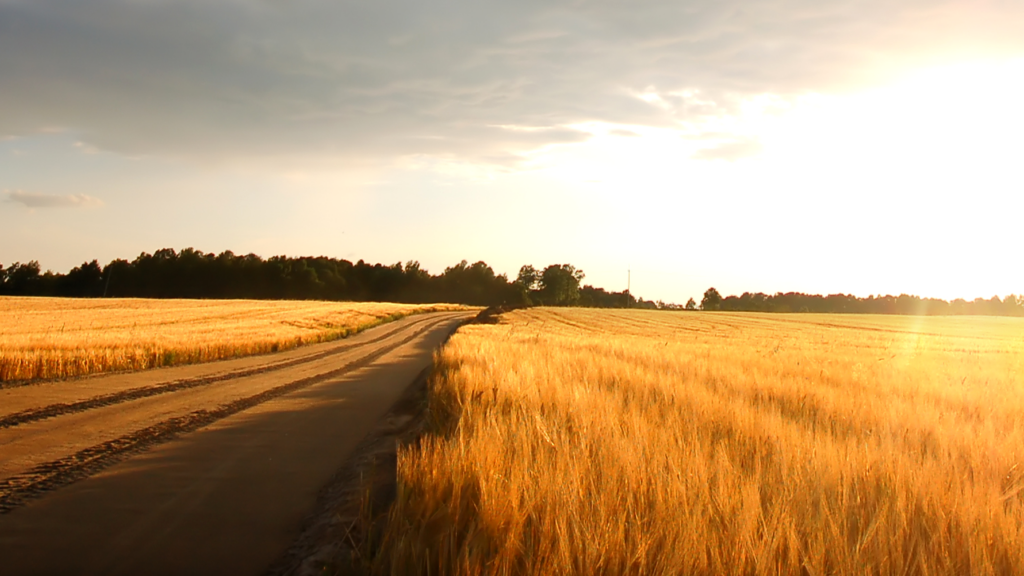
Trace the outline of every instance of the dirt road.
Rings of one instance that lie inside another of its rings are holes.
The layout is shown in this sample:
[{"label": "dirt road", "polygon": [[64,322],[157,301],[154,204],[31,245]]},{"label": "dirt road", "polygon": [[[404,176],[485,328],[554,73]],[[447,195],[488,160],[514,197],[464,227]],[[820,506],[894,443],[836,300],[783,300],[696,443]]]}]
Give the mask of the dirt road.
[{"label": "dirt road", "polygon": [[282,554],[297,534],[320,489],[410,382],[430,363],[432,351],[472,312],[414,315],[343,340],[261,357],[4,389],[0,395],[0,574],[260,574]]}]

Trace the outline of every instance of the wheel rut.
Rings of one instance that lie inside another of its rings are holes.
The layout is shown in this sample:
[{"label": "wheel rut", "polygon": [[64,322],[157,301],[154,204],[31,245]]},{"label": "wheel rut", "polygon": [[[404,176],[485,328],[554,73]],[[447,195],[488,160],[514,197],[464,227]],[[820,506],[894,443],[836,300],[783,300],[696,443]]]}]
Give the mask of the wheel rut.
[{"label": "wheel rut", "polygon": [[224,381],[267,373],[321,360],[334,355],[377,343],[430,321],[430,319],[423,319],[405,325],[369,340],[355,344],[340,346],[321,352],[286,361],[233,371],[226,373],[175,380],[161,384],[143,386],[97,396],[74,402],[49,404],[45,406],[20,411],[0,417],[0,429],[10,428],[59,416],[71,414],[131,401],[205,386]]},{"label": "wheel rut", "polygon": [[[209,409],[200,409],[181,416],[177,416],[49,462],[38,465],[25,472],[0,480],[0,514],[5,514],[48,492],[86,478],[132,454],[139,452],[281,396],[345,374],[366,366],[388,353],[451,319],[434,317],[390,332],[371,341],[347,347],[347,350],[383,340],[418,326],[422,326],[402,339],[377,349],[336,369],[300,379]],[[156,395],[208,384],[226,379],[241,377],[312,361],[312,356],[263,367],[216,376],[214,380],[203,378],[175,382],[154,387]],[[40,419],[136,399],[127,395],[141,393],[145,388],[108,395],[112,398],[103,403],[87,404],[105,399],[101,397],[65,405],[66,410],[35,418]],[[343,351],[334,349],[314,356],[320,358]],[[60,406],[53,405],[29,412],[36,412]]]}]

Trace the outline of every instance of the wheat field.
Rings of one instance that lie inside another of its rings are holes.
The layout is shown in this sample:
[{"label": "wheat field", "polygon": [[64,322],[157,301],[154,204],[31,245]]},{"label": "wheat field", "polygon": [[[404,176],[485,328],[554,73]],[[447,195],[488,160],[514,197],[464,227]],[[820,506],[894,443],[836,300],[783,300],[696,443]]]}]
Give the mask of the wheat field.
[{"label": "wheat field", "polygon": [[1024,574],[1024,320],[1010,318],[795,315],[534,309],[504,314],[499,325],[466,325],[442,349],[431,388],[429,433],[399,453],[399,489],[372,567],[379,574],[451,574],[936,575]]},{"label": "wheat field", "polygon": [[135,370],[216,360],[285,350],[301,345],[344,337],[378,324],[414,313],[462,308],[462,306],[302,301],[103,299],[0,297],[0,382],[64,378],[114,371]]}]

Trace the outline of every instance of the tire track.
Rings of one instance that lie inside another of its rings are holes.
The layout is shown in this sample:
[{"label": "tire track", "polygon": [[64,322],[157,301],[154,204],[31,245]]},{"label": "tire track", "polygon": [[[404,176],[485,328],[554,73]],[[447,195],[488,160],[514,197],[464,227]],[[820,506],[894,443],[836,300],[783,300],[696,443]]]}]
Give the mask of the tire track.
[{"label": "tire track", "polygon": [[132,454],[171,440],[185,433],[191,432],[217,421],[286,394],[347,373],[366,366],[388,353],[436,327],[450,318],[440,318],[399,341],[383,347],[341,367],[324,373],[304,378],[266,390],[260,393],[233,401],[210,410],[200,409],[185,415],[171,418],[112,440],[79,451],[63,458],[36,466],[30,470],[0,481],[0,514],[6,514],[45,493],[86,478]]},{"label": "tire track", "polygon": [[151,385],[128,389],[113,393],[93,397],[80,401],[65,403],[57,403],[12,413],[0,418],[0,429],[9,428],[58,416],[66,415],[140,399],[204,386],[223,381],[271,372],[319,360],[333,355],[379,342],[429,321],[429,317],[400,327],[368,341],[335,348],[322,352],[287,361],[234,371],[228,373],[177,380],[162,384]]}]

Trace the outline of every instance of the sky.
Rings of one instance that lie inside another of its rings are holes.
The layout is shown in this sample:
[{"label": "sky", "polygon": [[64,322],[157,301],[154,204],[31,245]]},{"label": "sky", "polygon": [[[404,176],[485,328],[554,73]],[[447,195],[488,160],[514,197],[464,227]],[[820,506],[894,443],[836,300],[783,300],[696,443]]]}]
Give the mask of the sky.
[{"label": "sky", "polygon": [[514,277],[520,266],[571,263],[586,272],[585,283],[618,291],[630,284],[635,296],[681,303],[713,286],[724,294],[790,291],[811,293],[910,294],[948,299],[1024,293],[1024,162],[1024,3],[1017,0],[433,0],[0,0],[0,264],[36,260],[58,273],[94,258],[103,263],[167,247],[244,254],[336,257],[388,264],[416,260],[434,274],[466,258]]}]

